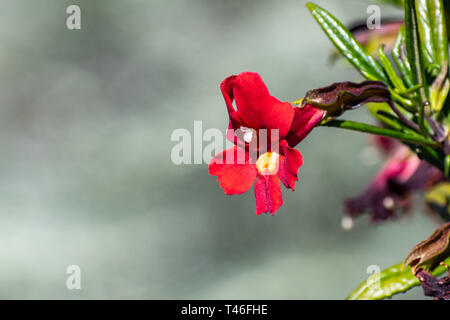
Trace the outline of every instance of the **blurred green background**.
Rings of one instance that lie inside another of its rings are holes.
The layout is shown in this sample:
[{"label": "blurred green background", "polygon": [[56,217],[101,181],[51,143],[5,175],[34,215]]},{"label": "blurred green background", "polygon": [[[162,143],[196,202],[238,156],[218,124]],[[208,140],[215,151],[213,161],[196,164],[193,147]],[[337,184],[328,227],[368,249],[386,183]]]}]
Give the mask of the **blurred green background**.
[{"label": "blurred green background", "polygon": [[[300,0],[270,1],[213,1],[209,0],[121,1],[1,0],[0,8],[0,299],[65,299],[342,299],[364,279],[369,264],[384,268],[403,259],[415,243],[429,235],[437,224],[424,214],[420,204],[414,214],[391,223],[372,226],[366,216],[357,220],[355,228],[347,232],[341,229],[342,199],[360,192],[380,165],[365,165],[364,158],[367,136],[331,128],[317,128],[299,147],[304,159],[296,192],[284,192],[285,203],[275,216],[256,216],[253,191],[237,196],[225,196],[214,177],[209,176],[207,165],[175,165],[170,161],[171,133],[178,128],[193,130],[193,120],[203,120],[203,128],[227,129],[227,113],[218,85],[227,76],[248,70],[260,73],[274,95],[285,102],[300,98],[307,90],[341,80],[359,80],[360,76],[342,61],[333,66],[328,63],[331,45]],[[347,23],[367,17],[366,11],[369,1],[343,0],[339,1],[316,1]],[[80,5],[82,30],[66,29],[66,7],[71,4]],[[66,285],[66,267],[73,264],[81,266],[81,290],[67,290]],[[387,6],[381,6],[383,17],[399,17],[402,12]],[[361,109],[349,115],[354,119],[371,121],[365,110]],[[416,289],[397,298],[422,298],[421,288]]]}]

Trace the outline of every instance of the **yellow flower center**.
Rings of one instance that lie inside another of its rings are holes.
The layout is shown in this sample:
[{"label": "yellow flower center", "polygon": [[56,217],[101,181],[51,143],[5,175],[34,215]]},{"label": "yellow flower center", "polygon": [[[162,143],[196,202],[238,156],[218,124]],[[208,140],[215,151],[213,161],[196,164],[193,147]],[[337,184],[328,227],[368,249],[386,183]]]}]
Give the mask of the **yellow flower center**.
[{"label": "yellow flower center", "polygon": [[278,172],[279,162],[279,154],[275,152],[266,152],[257,159],[256,166],[259,174],[266,175],[272,175],[277,173]]}]

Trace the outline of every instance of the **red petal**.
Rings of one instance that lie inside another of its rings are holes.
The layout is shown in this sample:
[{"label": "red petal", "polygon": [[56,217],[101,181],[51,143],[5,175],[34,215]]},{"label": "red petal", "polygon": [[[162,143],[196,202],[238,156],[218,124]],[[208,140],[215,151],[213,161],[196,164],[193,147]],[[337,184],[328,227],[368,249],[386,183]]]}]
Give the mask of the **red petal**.
[{"label": "red petal", "polygon": [[295,108],[295,113],[291,128],[286,138],[287,141],[291,147],[295,146],[305,138],[311,131],[321,120],[323,116],[324,111],[314,107],[308,104],[307,103],[304,107],[300,108],[299,107]]},{"label": "red petal", "polygon": [[279,179],[278,179],[277,175],[259,175],[255,185],[256,210],[256,214],[259,215],[262,213],[266,212],[274,214],[281,206],[283,203],[282,196]]},{"label": "red petal", "polygon": [[[347,199],[344,204],[347,215],[354,217],[366,212],[370,213],[372,221],[384,220],[393,217],[399,208],[406,212],[410,203],[410,198],[411,192],[424,187],[425,180],[421,177],[433,177],[432,173],[425,169],[422,176],[419,170],[421,167],[421,160],[405,146],[397,150],[389,159],[385,165],[375,176],[367,188],[359,195],[355,197]],[[389,198],[393,201],[386,202]]]},{"label": "red petal", "polygon": [[280,163],[280,167],[278,172],[278,176],[285,186],[286,188],[290,188],[293,192],[295,188],[295,184],[298,179],[298,171],[300,167],[303,163],[302,155],[299,151],[288,146],[286,141],[284,139],[280,144],[281,150],[283,151],[284,155]]},{"label": "red petal", "polygon": [[232,194],[240,194],[248,191],[251,187],[257,175],[257,170],[255,165],[250,163],[248,153],[240,149],[239,152],[245,152],[245,159],[241,161],[237,161],[239,153],[238,152],[238,147],[234,146],[234,147],[226,150],[215,156],[211,161],[209,165],[209,174],[218,177],[217,179],[220,183],[220,185],[224,190],[225,194],[231,195]]},{"label": "red petal", "polygon": [[242,125],[239,116],[238,112],[234,109],[233,104],[234,99],[233,86],[233,82],[237,75],[232,75],[221,82],[220,86],[227,108],[229,116],[229,124],[226,136],[228,140],[232,142],[237,145],[241,146],[243,149],[245,146],[245,142],[239,140],[236,134],[235,135],[235,130],[239,130]]},{"label": "red petal", "polygon": [[[239,119],[244,126],[255,129],[279,129],[279,137],[284,137],[288,132],[294,116],[294,109],[290,103],[286,102],[282,102],[270,95],[267,88],[259,74],[249,72],[245,72],[236,76],[232,76],[226,79],[222,82],[221,86],[230,116],[230,120],[234,128],[238,130]],[[233,98],[236,100],[237,114],[232,105]]]},{"label": "red petal", "polygon": [[241,126],[239,118],[239,116],[234,108],[232,103],[233,103],[234,98],[233,87],[234,79],[237,77],[234,75],[224,79],[220,85],[220,86],[227,108],[229,114],[230,124],[229,128],[230,127],[237,129]]}]

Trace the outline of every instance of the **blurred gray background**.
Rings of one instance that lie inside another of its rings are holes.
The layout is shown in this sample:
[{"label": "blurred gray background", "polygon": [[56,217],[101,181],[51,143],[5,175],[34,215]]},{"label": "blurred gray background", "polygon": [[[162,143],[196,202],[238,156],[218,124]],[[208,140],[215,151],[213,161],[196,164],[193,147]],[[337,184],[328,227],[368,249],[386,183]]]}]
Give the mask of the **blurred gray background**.
[{"label": "blurred gray background", "polygon": [[[0,10],[0,298],[61,299],[342,299],[364,279],[368,265],[389,266],[402,260],[414,244],[431,233],[437,224],[425,216],[420,204],[414,214],[392,223],[371,226],[366,216],[357,220],[355,228],[348,232],[341,229],[342,199],[359,193],[379,167],[365,165],[361,155],[367,143],[367,136],[330,128],[318,128],[298,147],[305,158],[296,192],[284,192],[285,203],[275,216],[256,216],[253,190],[243,195],[225,196],[214,177],[209,176],[207,165],[174,165],[170,160],[172,130],[179,128],[192,130],[194,120],[203,120],[203,129],[218,128],[225,131],[228,123],[225,105],[218,84],[229,75],[249,70],[259,72],[275,96],[284,101],[299,99],[307,90],[341,80],[359,80],[360,76],[342,61],[332,67],[328,62],[331,45],[300,0],[270,1],[213,1],[209,0],[121,1],[1,0]],[[347,24],[365,17],[369,1],[342,0],[338,1],[317,1]],[[82,30],[66,30],[66,6],[77,3],[81,8]],[[82,290],[66,289],[66,267],[73,264],[81,266]],[[401,12],[387,6],[381,6],[384,17],[399,17]],[[365,110],[361,109],[349,115],[353,119],[371,121]],[[422,291],[418,288],[397,298],[422,298]]]}]

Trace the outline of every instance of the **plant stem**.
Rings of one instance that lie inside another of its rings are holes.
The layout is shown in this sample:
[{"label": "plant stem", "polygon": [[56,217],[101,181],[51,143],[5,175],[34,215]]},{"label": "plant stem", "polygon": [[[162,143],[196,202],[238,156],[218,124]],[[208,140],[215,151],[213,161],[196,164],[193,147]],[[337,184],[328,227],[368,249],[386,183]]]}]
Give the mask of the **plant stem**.
[{"label": "plant stem", "polygon": [[427,138],[420,136],[414,136],[390,129],[382,128],[375,126],[363,123],[347,120],[333,120],[321,124],[322,126],[335,127],[377,135],[398,139],[404,141],[409,142],[420,145],[430,147],[438,147],[437,143]]},{"label": "plant stem", "polygon": [[410,120],[406,118],[400,110],[396,107],[394,102],[392,101],[387,102],[392,110],[404,124],[408,126],[412,129],[418,132],[420,132],[420,128],[417,124]]}]

